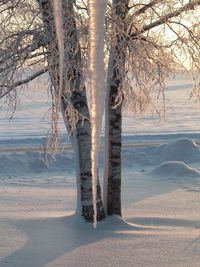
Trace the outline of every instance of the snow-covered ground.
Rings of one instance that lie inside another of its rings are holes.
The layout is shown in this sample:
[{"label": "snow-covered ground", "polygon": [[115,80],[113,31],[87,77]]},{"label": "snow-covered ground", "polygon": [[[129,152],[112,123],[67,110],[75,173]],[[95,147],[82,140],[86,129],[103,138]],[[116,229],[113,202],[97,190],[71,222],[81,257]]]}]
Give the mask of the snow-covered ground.
[{"label": "snow-covered ground", "polygon": [[[132,142],[158,140],[164,140],[173,139],[179,137],[183,137],[200,138],[200,127],[199,123],[200,117],[200,103],[196,103],[196,97],[190,98],[191,94],[193,83],[187,76],[179,76],[173,80],[169,79],[165,96],[166,98],[166,110],[165,119],[159,117],[154,114],[148,113],[141,117],[135,117],[130,114],[125,114],[123,118],[123,127],[124,141]],[[43,139],[50,128],[50,92],[48,93],[44,90],[48,83],[48,78],[44,75],[37,81],[33,81],[30,88],[18,89],[19,96],[18,101],[17,110],[12,120],[8,120],[11,114],[6,107],[0,108],[0,147],[5,146],[7,148],[11,146],[20,146],[41,145]],[[64,142],[68,142],[64,125],[62,119],[60,119],[59,127],[60,129],[60,134]]]},{"label": "snow-covered ground", "polygon": [[[167,92],[168,107],[165,121],[160,121],[147,114],[142,118],[133,118],[126,116],[124,121],[122,187],[123,221],[118,218],[112,217],[103,222],[99,223],[97,229],[93,229],[89,223],[80,223],[74,215],[76,192],[74,161],[73,152],[69,146],[57,154],[56,161],[49,161],[49,167],[44,162],[43,152],[32,148],[38,148],[48,129],[49,125],[48,117],[42,120],[42,116],[48,108],[45,94],[40,91],[41,99],[37,100],[36,94],[38,82],[28,98],[24,95],[29,93],[23,90],[22,105],[12,122],[8,123],[5,118],[6,110],[2,109],[0,114],[0,267],[88,267],[92,266],[163,267],[167,266],[178,267],[200,267],[200,150],[199,143],[194,141],[200,138],[200,127],[198,123],[200,116],[200,109],[193,99],[188,101],[191,88],[191,81],[182,78],[172,81]],[[100,165],[102,165],[104,153],[100,152]],[[65,134],[63,126],[61,124],[61,134]],[[67,138],[64,137],[64,142],[68,143]]]}]

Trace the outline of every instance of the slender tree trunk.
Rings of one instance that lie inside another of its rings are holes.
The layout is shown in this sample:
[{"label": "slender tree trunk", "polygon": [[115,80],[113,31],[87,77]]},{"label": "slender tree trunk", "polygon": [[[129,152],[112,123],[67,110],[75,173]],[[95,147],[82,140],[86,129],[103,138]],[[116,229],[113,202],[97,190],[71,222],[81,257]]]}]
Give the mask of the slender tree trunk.
[{"label": "slender tree trunk", "polygon": [[[116,85],[110,85],[109,103],[109,118],[108,122],[109,126],[108,125],[109,133],[109,145],[108,143],[109,151],[109,157],[108,180],[107,203],[107,213],[110,215],[115,214],[121,216],[121,150],[122,142],[121,144],[122,122],[122,106],[121,102],[116,108],[111,108],[116,104],[115,101],[117,97],[119,92],[118,82],[114,81]],[[116,74],[113,70],[113,79],[115,79]]]},{"label": "slender tree trunk", "polygon": [[[64,75],[63,91],[62,96],[62,112],[67,130],[71,133],[70,138],[74,149],[76,161],[76,167],[77,183],[78,187],[77,194],[79,194],[77,199],[81,201],[81,208],[77,205],[79,211],[86,221],[93,221],[92,187],[91,158],[91,128],[85,88],[81,80],[82,79],[81,70],[81,52],[77,35],[76,28],[75,16],[73,8],[73,1],[67,0],[63,1],[63,17],[65,49],[65,63],[66,67]],[[51,6],[48,0],[38,0],[40,4],[45,31],[46,48],[49,56],[48,57],[49,70],[50,76],[56,90],[58,90],[58,79],[59,81],[58,51],[55,31],[55,27],[53,19],[53,14]],[[97,184],[97,199],[96,203],[97,207],[97,220],[102,220],[105,216],[101,194],[100,184],[98,179]],[[69,112],[69,105],[73,107],[73,110],[79,114],[75,129],[73,129],[71,119]],[[83,117],[88,118],[83,120]]]},{"label": "slender tree trunk", "polygon": [[[105,129],[106,140],[105,151],[105,165],[108,165],[105,167],[104,184],[104,201],[106,209],[108,216],[113,214],[121,216],[122,215],[121,206],[121,152],[122,144],[121,140],[122,134],[122,99],[116,107],[116,103],[117,97],[119,97],[122,84],[122,80],[121,73],[125,73],[125,51],[121,51],[121,43],[122,39],[120,34],[116,32],[117,38],[113,46],[111,46],[110,53],[110,57],[108,71],[108,100],[106,104]],[[113,9],[114,16],[117,16],[122,23],[125,18],[128,11],[128,6],[129,0],[113,0]],[[126,26],[127,25],[123,24],[124,29],[119,29],[122,31],[126,31]],[[120,66],[117,60],[117,59],[120,59]]]}]

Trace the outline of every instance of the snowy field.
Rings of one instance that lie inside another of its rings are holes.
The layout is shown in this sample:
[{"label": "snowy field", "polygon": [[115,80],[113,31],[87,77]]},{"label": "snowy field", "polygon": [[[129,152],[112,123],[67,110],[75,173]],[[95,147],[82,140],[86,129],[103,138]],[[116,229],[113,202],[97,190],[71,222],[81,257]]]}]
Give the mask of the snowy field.
[{"label": "snowy field", "polygon": [[[135,118],[125,115],[123,129],[123,141],[122,200],[124,221],[114,217],[110,218],[103,222],[99,223],[95,231],[89,223],[80,223],[73,214],[75,208],[76,190],[74,164],[74,156],[68,142],[62,122],[60,122],[61,134],[65,147],[64,151],[58,153],[55,162],[49,162],[49,167],[43,162],[42,141],[49,128],[49,116],[43,117],[49,106],[46,95],[42,90],[45,82],[33,83],[30,93],[28,89],[21,91],[21,104],[13,120],[8,122],[6,109],[2,107],[0,115],[0,267],[82,267],[99,266],[155,267],[200,267],[200,148],[198,140],[200,140],[200,104],[196,104],[194,99],[189,99],[192,86],[192,82],[185,77],[178,77],[170,82],[166,94],[168,110],[164,122],[148,113],[142,118]],[[103,161],[103,153],[100,153],[100,166]],[[38,100],[38,89],[40,91]]]}]

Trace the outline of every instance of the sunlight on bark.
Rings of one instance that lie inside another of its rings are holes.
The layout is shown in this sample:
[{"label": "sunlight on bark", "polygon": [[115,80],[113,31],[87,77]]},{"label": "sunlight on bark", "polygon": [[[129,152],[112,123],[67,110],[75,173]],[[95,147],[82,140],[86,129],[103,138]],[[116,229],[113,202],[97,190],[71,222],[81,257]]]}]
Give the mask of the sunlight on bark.
[{"label": "sunlight on bark", "polygon": [[97,178],[98,174],[97,171],[98,159],[98,155],[99,139],[102,121],[104,101],[105,87],[106,87],[105,82],[104,52],[104,24],[105,10],[106,4],[105,0],[89,0],[89,29],[90,33],[89,40],[90,45],[89,52],[89,69],[90,79],[89,83],[90,89],[90,98],[91,102],[90,107],[91,122],[92,142],[91,154],[92,162],[92,175],[93,179],[92,182],[93,193],[94,223],[94,227],[96,227],[97,219],[96,199],[97,189]]},{"label": "sunlight on bark", "polygon": [[59,78],[60,76],[59,83],[59,90],[57,94],[57,104],[58,110],[61,110],[61,99],[63,83],[64,62],[64,33],[62,17],[62,1],[52,0],[52,1],[54,16],[55,23],[56,33],[58,43],[59,55],[59,71],[60,73]]}]

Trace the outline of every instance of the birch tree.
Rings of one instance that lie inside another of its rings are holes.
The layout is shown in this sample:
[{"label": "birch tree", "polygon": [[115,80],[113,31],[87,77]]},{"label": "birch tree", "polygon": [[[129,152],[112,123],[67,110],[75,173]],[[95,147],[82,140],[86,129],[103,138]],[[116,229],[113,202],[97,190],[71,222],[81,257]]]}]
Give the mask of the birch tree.
[{"label": "birch tree", "polygon": [[155,104],[152,96],[159,95],[163,96],[163,113],[165,109],[164,91],[165,87],[165,78],[178,69],[185,69],[184,60],[190,64],[191,70],[199,70],[199,34],[198,36],[199,23],[198,13],[200,1],[184,1],[180,2],[174,1],[163,1],[153,0],[147,3],[140,1],[112,0],[111,17],[112,30],[108,39],[109,53],[107,88],[107,97],[105,130],[106,134],[105,157],[104,184],[104,201],[106,212],[111,215],[116,214],[121,216],[121,147],[122,125],[122,105],[134,112],[142,114],[148,107],[154,112],[160,112]]},{"label": "birch tree", "polygon": [[[112,45],[110,45],[108,69],[107,90],[107,97],[105,117],[105,131],[106,135],[105,140],[106,140],[105,147],[105,161],[104,184],[104,201],[107,213],[110,215],[115,214],[121,216],[121,151],[122,145],[121,141],[122,133],[122,109],[123,97],[120,90],[123,82],[125,73],[126,55],[126,46],[122,45],[124,41],[123,37],[120,33],[121,32],[125,33],[128,29],[128,25],[124,21],[128,13],[129,5],[128,7],[129,1],[127,0],[113,0],[112,12],[112,16],[114,20],[113,26],[115,34],[111,34],[111,41]],[[118,31],[117,27],[117,23],[121,24],[120,25],[120,32]],[[116,104],[117,98],[121,98],[117,104]]]},{"label": "birch tree", "polygon": [[[168,74],[185,67],[187,63],[193,71],[199,70],[200,47],[199,32],[199,26],[200,20],[198,15],[200,2],[196,0],[186,1],[169,0],[163,1],[154,0],[148,1],[114,0],[107,2],[105,24],[104,56],[107,67],[107,80],[106,123],[105,127],[106,137],[104,199],[104,206],[102,201],[100,185],[98,179],[96,188],[97,194],[96,204],[97,210],[97,219],[101,220],[105,217],[105,213],[121,215],[121,147],[122,123],[122,109],[128,108],[134,113],[142,113],[148,108],[155,112],[159,112],[155,103],[155,96],[160,95],[164,97],[165,79]],[[47,71],[50,78],[50,87],[52,98],[52,132],[50,140],[51,148],[55,152],[58,139],[58,128],[57,124],[60,106],[65,125],[73,147],[76,161],[77,191],[77,211],[87,221],[93,221],[94,207],[92,200],[91,124],[87,96],[88,52],[89,54],[88,2],[84,0],[77,1],[61,0],[64,50],[63,71],[61,71],[61,61],[59,61],[59,45],[56,32],[52,0],[0,0],[0,27],[1,31],[0,42],[0,96],[2,103],[6,101],[15,108],[18,89],[22,84],[27,84]],[[25,79],[22,73],[30,66],[34,69],[33,73]],[[59,105],[59,91],[61,91],[61,104]]]},{"label": "birch tree", "polygon": [[[63,13],[64,43],[65,59],[62,99],[62,114],[75,152],[77,177],[77,196],[81,198],[77,200],[78,206],[78,210],[87,221],[92,221],[94,209],[92,199],[92,173],[91,150],[91,129],[90,118],[86,96],[86,92],[81,67],[82,63],[81,50],[77,33],[74,9],[72,1],[62,1]],[[40,0],[39,2],[42,15],[42,20],[44,24],[44,28],[47,38],[50,41],[45,45],[48,52],[48,58],[50,69],[50,76],[55,88],[56,95],[55,99],[59,99],[58,93],[59,83],[59,67],[58,63],[59,51],[57,44],[53,12],[52,7],[49,3],[49,1]],[[98,181],[96,190],[97,194],[96,200],[97,220],[104,218],[104,211],[99,183]],[[79,211],[79,206],[82,209]],[[58,110],[55,111],[57,114]],[[55,108],[57,109],[57,104]]]}]

